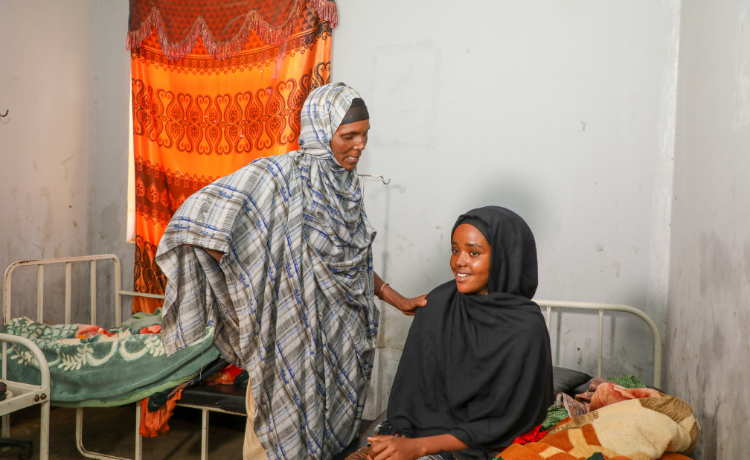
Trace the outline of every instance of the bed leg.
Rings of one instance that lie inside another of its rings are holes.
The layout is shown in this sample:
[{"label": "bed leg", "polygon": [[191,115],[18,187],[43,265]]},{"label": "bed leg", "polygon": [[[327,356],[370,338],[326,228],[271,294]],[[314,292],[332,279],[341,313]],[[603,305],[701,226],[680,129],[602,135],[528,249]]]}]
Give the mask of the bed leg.
[{"label": "bed leg", "polygon": [[201,433],[202,437],[201,442],[201,460],[208,460],[208,439],[209,431],[208,433],[209,419],[209,411],[203,408],[202,413],[202,424]]},{"label": "bed leg", "polygon": [[10,414],[7,414],[2,416],[2,432],[1,436],[4,438],[9,438],[10,436]]},{"label": "bed leg", "polygon": [[[131,460],[123,458],[100,453],[87,451],[84,447],[82,438],[83,424],[83,407],[76,408],[76,442],[78,450],[84,457],[102,460]],[[137,459],[140,460],[140,435],[137,436],[136,443],[136,451]],[[140,414],[139,408],[136,413]],[[138,403],[137,405],[138,409],[140,406]],[[138,418],[138,423],[140,422],[140,418]]]},{"label": "bed leg", "polygon": [[[10,438],[10,414],[6,414],[1,417],[2,421],[2,427],[0,436],[3,438]],[[9,451],[11,447],[0,447],[0,451],[5,452]],[[2,344],[5,345],[5,343]]]},{"label": "bed leg", "polygon": [[142,437],[139,431],[141,419],[141,405],[139,400],[136,404],[136,417],[135,434],[136,438],[135,443],[135,460],[142,460]]},{"label": "bed leg", "polygon": [[40,460],[49,460],[49,436],[50,402],[47,400],[41,404],[41,418],[40,435],[39,450]]},{"label": "bed leg", "polygon": [[83,420],[83,408],[76,408],[76,442],[77,448],[82,455],[86,456],[87,452],[83,446],[82,438]]},{"label": "bed leg", "polygon": [[[0,430],[0,436],[3,438],[10,438],[10,414],[6,414],[1,417],[2,428]],[[7,342],[2,342],[2,378],[4,381],[7,377]],[[4,451],[8,451],[10,449],[8,447],[4,447],[0,450]]]}]

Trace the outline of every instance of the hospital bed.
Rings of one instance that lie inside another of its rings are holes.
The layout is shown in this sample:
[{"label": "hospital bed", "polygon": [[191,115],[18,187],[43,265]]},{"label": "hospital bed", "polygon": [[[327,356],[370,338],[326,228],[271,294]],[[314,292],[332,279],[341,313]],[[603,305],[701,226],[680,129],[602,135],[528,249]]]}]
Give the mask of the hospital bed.
[{"label": "hospital bed", "polygon": [[[90,309],[90,323],[97,324],[97,262],[111,263],[113,284],[113,301],[116,327],[122,323],[122,299],[126,296],[137,296],[161,299],[165,296],[122,290],[121,260],[115,255],[91,255],[87,256],[14,262],[6,269],[3,281],[3,319],[5,324],[13,318],[11,308],[11,275],[19,267],[36,267],[37,275],[37,322],[44,322],[44,279],[45,267],[52,265],[65,265],[64,316],[65,324],[70,324],[72,307],[72,265],[76,263],[89,263]],[[578,310],[598,313],[598,353],[597,376],[601,376],[603,356],[604,313],[621,312],[633,315],[644,321],[652,333],[654,338],[653,387],[661,387],[662,340],[660,332],[653,320],[641,310],[627,305],[544,300],[534,299],[546,314],[547,328],[553,333],[550,327],[553,309],[564,311]],[[189,387],[184,390],[178,405],[202,411],[202,431],[201,454],[202,460],[208,459],[209,412],[218,412],[246,416],[245,403],[245,388],[218,385]],[[83,408],[76,408],[76,440],[79,452],[85,457],[106,460],[130,460],[101,453],[87,451],[83,445]],[[345,453],[356,450],[366,443],[365,437],[372,433],[376,421],[370,426],[362,426],[358,436],[345,452],[335,458],[343,458]],[[135,424],[135,445],[134,460],[142,460],[142,448],[141,437],[138,431],[141,417],[141,405],[136,403]],[[42,386],[28,389],[33,399],[34,395],[50,394],[49,370],[44,362],[42,366]],[[42,451],[46,449],[49,414],[49,399],[39,402],[42,406]],[[9,419],[0,402],[0,413],[3,417],[2,437],[9,436]],[[33,352],[38,359],[42,352]],[[5,358],[5,344],[3,344],[3,357]],[[34,344],[29,341],[30,350]]]}]

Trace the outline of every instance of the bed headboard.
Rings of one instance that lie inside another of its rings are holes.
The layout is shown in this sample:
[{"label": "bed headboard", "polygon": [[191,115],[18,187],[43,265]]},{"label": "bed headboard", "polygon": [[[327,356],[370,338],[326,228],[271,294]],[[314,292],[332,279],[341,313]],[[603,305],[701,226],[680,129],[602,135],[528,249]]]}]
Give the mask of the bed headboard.
[{"label": "bed headboard", "polygon": [[[50,259],[19,261],[10,264],[5,270],[3,280],[3,324],[11,320],[11,288],[12,274],[17,268],[27,266],[37,266],[37,322],[43,322],[44,312],[44,270],[47,265],[65,264],[65,324],[70,324],[71,313],[72,264],[86,262],[90,263],[90,290],[91,306],[90,310],[91,324],[96,324],[97,295],[96,291],[97,283],[97,261],[113,261],[114,292],[119,293],[121,289],[121,264],[118,256],[111,255],[96,255]],[[115,318],[116,326],[120,325],[122,320],[121,303],[121,296],[115,295]]]},{"label": "bed headboard", "polygon": [[[65,264],[65,324],[70,323],[71,311],[72,263],[90,263],[91,324],[96,324],[96,315],[97,301],[96,291],[97,261],[111,261],[113,266],[115,318],[116,327],[122,324],[122,296],[138,296],[163,299],[163,295],[152,294],[121,290],[121,264],[119,258],[115,255],[107,254],[51,259],[20,261],[10,264],[5,271],[3,281],[3,324],[11,319],[11,279],[13,271],[17,268],[24,266],[37,266],[37,322],[43,322],[44,308],[44,269],[46,265]],[[598,376],[601,376],[603,341],[603,319],[605,311],[630,313],[642,319],[650,328],[654,337],[654,387],[661,387],[662,361],[662,339],[658,328],[652,319],[642,311],[632,306],[616,304],[542,300],[534,299],[536,303],[547,312],[546,318],[548,331],[550,327],[551,312],[553,308],[587,310],[598,310],[599,314],[598,358]]]},{"label": "bed headboard", "polygon": [[599,314],[598,357],[598,361],[597,376],[601,377],[602,363],[603,337],[603,320],[605,311],[620,312],[630,313],[642,319],[648,325],[652,332],[654,337],[654,380],[653,387],[661,388],[662,358],[662,340],[660,332],[654,321],[645,313],[639,309],[627,305],[598,303],[543,300],[533,299],[541,308],[546,309],[546,320],[548,331],[550,330],[551,310],[555,308],[586,310],[598,310]]}]

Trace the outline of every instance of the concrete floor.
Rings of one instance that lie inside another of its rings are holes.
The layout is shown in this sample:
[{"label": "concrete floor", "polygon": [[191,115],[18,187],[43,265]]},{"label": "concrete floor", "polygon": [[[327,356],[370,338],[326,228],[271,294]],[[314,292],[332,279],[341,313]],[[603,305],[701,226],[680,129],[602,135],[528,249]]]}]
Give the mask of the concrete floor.
[{"label": "concrete floor", "polygon": [[[86,450],[133,459],[134,453],[135,427],[135,405],[111,408],[86,408],[85,413],[83,437]],[[201,435],[201,411],[178,407],[169,422],[170,429],[165,435],[152,438],[143,438],[143,460],[200,460]],[[246,417],[211,412],[209,435],[209,459],[241,459]],[[75,439],[75,409],[56,408],[52,407],[50,419],[50,460],[85,459],[77,450]],[[38,445],[40,420],[38,407],[33,407],[11,414],[11,434],[13,438],[34,440],[34,459],[39,459]],[[0,459],[17,459],[17,448],[4,452],[0,450]]]}]

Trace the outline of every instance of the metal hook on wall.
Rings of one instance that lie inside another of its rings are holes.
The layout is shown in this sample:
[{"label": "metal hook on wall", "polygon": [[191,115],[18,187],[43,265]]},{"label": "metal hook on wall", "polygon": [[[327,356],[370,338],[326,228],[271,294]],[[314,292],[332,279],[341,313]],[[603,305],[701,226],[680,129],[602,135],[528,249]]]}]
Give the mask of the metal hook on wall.
[{"label": "metal hook on wall", "polygon": [[379,175],[359,175],[359,177],[364,177],[379,178],[383,184],[384,186],[388,186],[391,181],[391,179],[390,178],[386,180],[383,176]]},{"label": "metal hook on wall", "polygon": [[0,114],[0,117],[6,117],[8,115],[9,111],[9,110],[6,109],[6,110],[5,114]]},{"label": "metal hook on wall", "polygon": [[[386,180],[383,176],[379,175],[357,175],[361,178],[369,177],[370,178],[379,178],[383,184],[385,186],[389,186],[387,185],[391,182],[390,178]],[[364,182],[361,182],[360,188],[361,186],[362,193],[364,193]]]}]

